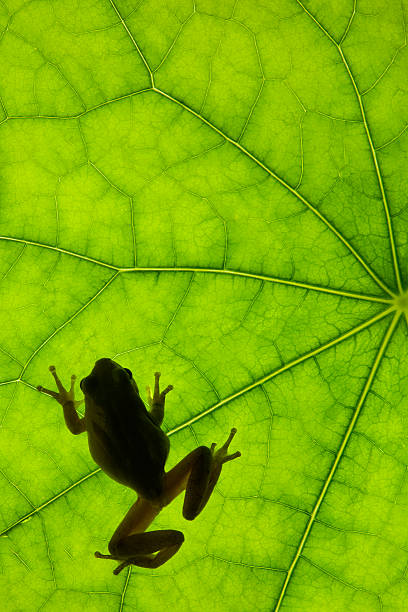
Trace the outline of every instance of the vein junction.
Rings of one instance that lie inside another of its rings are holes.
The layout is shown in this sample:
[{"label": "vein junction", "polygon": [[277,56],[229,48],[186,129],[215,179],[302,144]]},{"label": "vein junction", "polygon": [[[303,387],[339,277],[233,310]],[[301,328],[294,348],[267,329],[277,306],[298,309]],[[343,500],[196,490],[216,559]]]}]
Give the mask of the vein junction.
[{"label": "vein junction", "polygon": [[394,306],[397,310],[405,313],[408,314],[408,290],[405,291],[395,297],[393,301]]}]

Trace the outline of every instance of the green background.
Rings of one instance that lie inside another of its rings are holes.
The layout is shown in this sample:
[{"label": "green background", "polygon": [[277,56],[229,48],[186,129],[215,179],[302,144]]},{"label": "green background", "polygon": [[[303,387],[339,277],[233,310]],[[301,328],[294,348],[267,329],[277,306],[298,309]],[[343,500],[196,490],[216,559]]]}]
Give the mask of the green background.
[{"label": "green background", "polygon": [[[407,1],[198,0],[194,1],[83,0],[14,2],[0,4],[0,235],[0,370],[1,608],[25,611],[39,610],[236,611],[402,611],[408,609],[407,278],[408,104]],[[162,385],[175,385],[167,400],[164,428],[171,438],[169,468],[199,444],[222,443],[233,425],[239,430],[230,449],[243,457],[226,465],[205,511],[192,523],[181,518],[182,496],[161,512],[152,528],[182,530],[186,539],[178,554],[157,570],[128,567],[117,577],[111,573],[118,563],[94,558],[93,551],[107,552],[107,543],[136,495],[108,478],[90,458],[86,435],[72,436],[65,427],[61,407],[35,387],[54,387],[47,367],[54,363],[65,385],[73,373],[82,379],[99,357],[110,357],[130,369],[142,391],[160,369]]]}]

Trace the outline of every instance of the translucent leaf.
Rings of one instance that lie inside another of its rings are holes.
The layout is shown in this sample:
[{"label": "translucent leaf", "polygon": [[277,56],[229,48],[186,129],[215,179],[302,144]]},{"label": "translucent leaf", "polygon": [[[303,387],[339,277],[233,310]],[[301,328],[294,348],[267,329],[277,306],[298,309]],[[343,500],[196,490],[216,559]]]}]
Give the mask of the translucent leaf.
[{"label": "translucent leaf", "polygon": [[[0,342],[1,607],[21,611],[136,609],[141,612],[264,611],[396,612],[408,609],[408,477],[407,221],[408,88],[407,3],[279,0],[275,2],[240,0],[100,1],[15,0],[1,6],[0,83],[0,269]],[[225,466],[208,505],[194,522],[182,519],[183,495],[162,511],[150,529],[179,529],[186,538],[180,550],[166,565],[154,570],[128,566],[118,577],[111,574],[117,563],[94,558],[94,550],[107,551],[107,542],[135,499],[135,492],[110,479],[91,459],[86,436],[72,436],[65,426],[61,407],[35,387],[53,385],[47,366],[55,364],[65,384],[74,372],[80,381],[100,357],[111,357],[130,370],[142,391],[160,369],[163,383],[175,385],[166,402],[164,428],[171,440],[168,469],[197,446],[223,442],[233,426],[238,430],[232,446],[243,455]]]}]

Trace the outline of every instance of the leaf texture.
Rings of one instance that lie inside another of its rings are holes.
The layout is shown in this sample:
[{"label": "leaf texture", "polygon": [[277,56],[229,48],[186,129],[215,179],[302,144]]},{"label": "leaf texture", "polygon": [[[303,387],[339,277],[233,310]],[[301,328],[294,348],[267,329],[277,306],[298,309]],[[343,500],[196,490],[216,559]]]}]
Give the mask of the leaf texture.
[{"label": "leaf texture", "polygon": [[[197,1],[75,0],[14,0],[0,5],[0,92],[0,268],[1,340],[0,431],[2,606],[8,610],[88,610],[189,611],[269,611],[394,612],[408,609],[408,490],[407,207],[408,100],[407,3],[358,0]],[[222,442],[233,425],[238,431],[233,444],[243,457],[226,465],[208,505],[193,523],[182,519],[182,496],[158,516],[151,528],[182,530],[186,540],[177,555],[156,571],[130,566],[117,577],[112,575],[113,563],[93,558],[93,550],[103,550],[136,495],[108,478],[90,458],[86,436],[71,436],[55,401],[35,391],[38,384],[50,386],[48,364],[56,364],[63,381],[88,374],[96,359],[106,355],[131,369],[141,390],[159,369],[164,383],[176,387],[167,400],[164,428],[171,438],[170,468],[197,445]]]}]

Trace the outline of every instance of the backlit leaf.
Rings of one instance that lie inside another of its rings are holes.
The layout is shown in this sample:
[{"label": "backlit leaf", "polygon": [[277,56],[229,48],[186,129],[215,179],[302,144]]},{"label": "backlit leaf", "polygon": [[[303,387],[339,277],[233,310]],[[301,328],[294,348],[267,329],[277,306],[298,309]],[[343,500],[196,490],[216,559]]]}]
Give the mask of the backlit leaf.
[{"label": "backlit leaf", "polygon": [[[408,488],[407,207],[408,99],[407,2],[403,2],[203,0],[187,1],[75,0],[14,0],[1,4],[0,81],[0,180],[1,428],[0,432],[2,609],[24,611],[40,610],[255,611],[393,612],[408,609]],[[110,357],[131,370],[142,391],[160,369],[163,385],[175,385],[167,399],[164,428],[171,438],[169,468],[197,446],[224,442],[232,426],[238,429],[231,448],[243,455],[225,466],[209,503],[197,519],[189,523],[182,518],[182,495],[159,515],[150,529],[180,529],[186,537],[181,549],[165,566],[152,570],[129,566],[118,577],[111,574],[117,563],[93,558],[95,549],[106,553],[108,540],[135,499],[135,493],[108,478],[91,459],[86,435],[72,436],[65,426],[61,406],[35,388],[54,386],[47,366],[54,363],[65,385],[74,372],[80,381],[99,357]]]}]

